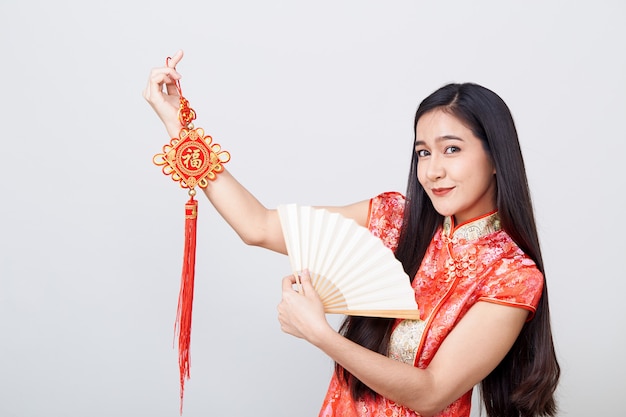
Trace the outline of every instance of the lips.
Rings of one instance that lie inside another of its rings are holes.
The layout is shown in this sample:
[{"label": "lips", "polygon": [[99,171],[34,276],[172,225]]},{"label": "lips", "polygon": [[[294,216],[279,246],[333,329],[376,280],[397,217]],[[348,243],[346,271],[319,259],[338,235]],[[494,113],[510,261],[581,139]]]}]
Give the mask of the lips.
[{"label": "lips", "polygon": [[444,196],[454,189],[454,187],[449,187],[447,188],[432,188],[431,191],[435,196]]}]

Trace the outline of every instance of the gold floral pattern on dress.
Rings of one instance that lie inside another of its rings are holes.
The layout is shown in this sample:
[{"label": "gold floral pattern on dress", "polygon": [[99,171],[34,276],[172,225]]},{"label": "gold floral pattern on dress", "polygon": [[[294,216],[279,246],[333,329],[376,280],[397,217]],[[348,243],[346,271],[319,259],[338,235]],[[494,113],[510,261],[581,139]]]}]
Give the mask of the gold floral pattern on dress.
[{"label": "gold floral pattern on dress", "polygon": [[443,232],[444,236],[450,237],[451,230],[454,229],[454,232],[452,238],[454,242],[465,242],[475,240],[487,235],[501,230],[501,225],[500,220],[496,212],[493,212],[469,222],[466,222],[454,228],[453,219],[450,217],[445,217],[443,224]]},{"label": "gold floral pattern on dress", "polygon": [[476,277],[478,268],[477,263],[477,249],[473,246],[469,246],[464,252],[455,254],[454,247],[459,244],[463,245],[500,230],[501,226],[497,212],[494,212],[474,220],[475,221],[464,223],[455,229],[452,217],[446,217],[443,223],[441,236],[448,251],[449,258],[446,260],[447,276],[445,283],[458,277],[467,277],[472,279]]},{"label": "gold floral pattern on dress", "polygon": [[414,364],[421,338],[425,328],[426,322],[422,320],[402,320],[395,328],[392,332],[388,356],[395,360],[412,365]]}]

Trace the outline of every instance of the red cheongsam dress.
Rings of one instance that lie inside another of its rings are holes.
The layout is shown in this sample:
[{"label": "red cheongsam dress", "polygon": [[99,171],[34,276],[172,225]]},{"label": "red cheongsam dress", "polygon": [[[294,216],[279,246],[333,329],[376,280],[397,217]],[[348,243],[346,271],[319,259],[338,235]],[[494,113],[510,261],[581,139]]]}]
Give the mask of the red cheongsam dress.
[{"label": "red cheongsam dress", "polygon": [[[453,328],[476,302],[483,301],[527,309],[531,318],[535,311],[541,295],[544,281],[543,276],[534,263],[501,228],[497,212],[493,212],[456,226],[452,218],[447,217],[435,233],[412,284],[420,311],[421,320],[397,320],[391,338],[388,357],[426,369],[443,341]],[[347,385],[334,373],[319,415],[323,417],[379,417],[420,416],[416,412],[380,396],[365,399],[353,400]],[[392,250],[396,249],[403,215],[405,200],[401,194],[389,191],[371,199],[368,227],[371,232],[382,240]],[[471,404],[471,390],[444,408],[437,416],[444,417],[469,417]]]}]

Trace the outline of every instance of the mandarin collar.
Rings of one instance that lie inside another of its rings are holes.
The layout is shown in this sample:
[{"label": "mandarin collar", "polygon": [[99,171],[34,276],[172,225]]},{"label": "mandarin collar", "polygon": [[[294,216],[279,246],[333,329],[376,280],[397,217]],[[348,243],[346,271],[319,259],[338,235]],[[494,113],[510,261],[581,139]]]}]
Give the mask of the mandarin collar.
[{"label": "mandarin collar", "polygon": [[490,212],[478,217],[467,221],[459,225],[455,225],[453,217],[449,216],[444,218],[443,227],[443,233],[444,237],[456,240],[472,241],[501,230],[501,224],[497,210],[496,211]]}]

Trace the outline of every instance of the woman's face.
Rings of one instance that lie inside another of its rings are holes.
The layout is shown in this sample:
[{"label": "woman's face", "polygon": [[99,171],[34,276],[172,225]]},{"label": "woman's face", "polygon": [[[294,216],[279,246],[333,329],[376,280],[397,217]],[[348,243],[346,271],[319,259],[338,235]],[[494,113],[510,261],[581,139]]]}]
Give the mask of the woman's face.
[{"label": "woman's face", "polygon": [[456,224],[460,224],[496,209],[496,187],[495,168],[490,157],[483,147],[482,142],[463,124],[456,117],[441,110],[436,109],[422,115],[416,124],[416,135],[415,150],[418,160],[418,180],[425,190],[438,213],[444,216],[454,216]]}]

